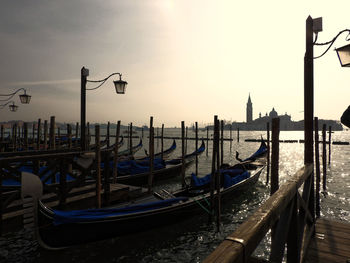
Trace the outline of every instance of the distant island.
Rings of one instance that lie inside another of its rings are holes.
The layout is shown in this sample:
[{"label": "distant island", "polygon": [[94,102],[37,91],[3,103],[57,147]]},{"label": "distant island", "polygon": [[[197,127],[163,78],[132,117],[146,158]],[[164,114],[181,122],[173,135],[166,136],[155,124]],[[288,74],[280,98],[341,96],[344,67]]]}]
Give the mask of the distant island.
[{"label": "distant island", "polygon": [[[249,130],[266,130],[268,121],[271,125],[273,118],[280,118],[280,130],[286,131],[299,130],[304,130],[304,120],[296,121],[291,121],[291,116],[286,113],[283,115],[278,115],[278,114],[273,107],[270,113],[263,116],[259,112],[259,118],[253,120],[253,108],[250,96],[249,94],[246,111],[246,122],[232,122],[232,129]],[[340,121],[330,120],[325,120],[319,119],[319,127],[321,130],[324,123],[327,127],[331,126],[333,131],[342,131],[343,127]]]}]

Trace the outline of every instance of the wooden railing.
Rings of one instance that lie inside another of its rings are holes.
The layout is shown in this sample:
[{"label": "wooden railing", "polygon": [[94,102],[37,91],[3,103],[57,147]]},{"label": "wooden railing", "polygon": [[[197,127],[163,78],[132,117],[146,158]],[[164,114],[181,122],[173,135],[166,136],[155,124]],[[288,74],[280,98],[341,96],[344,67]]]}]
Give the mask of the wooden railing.
[{"label": "wooden railing", "polygon": [[[282,262],[285,252],[287,246],[287,262],[302,262],[310,239],[314,231],[315,217],[315,212],[313,170],[313,164],[307,164],[302,168],[284,184],[252,215],[234,232],[227,237],[203,262],[250,262],[252,259],[251,255],[271,228],[271,248],[269,262]],[[301,195],[298,188],[303,188]]]}]

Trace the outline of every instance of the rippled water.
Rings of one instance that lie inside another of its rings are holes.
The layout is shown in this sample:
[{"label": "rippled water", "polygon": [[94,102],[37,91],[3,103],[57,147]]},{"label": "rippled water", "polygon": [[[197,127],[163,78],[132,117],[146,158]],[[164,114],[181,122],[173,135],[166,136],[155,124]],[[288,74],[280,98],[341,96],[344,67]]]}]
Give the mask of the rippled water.
[{"label": "rippled water", "polygon": [[[30,233],[23,231],[0,238],[0,244],[1,248],[0,259],[4,258],[11,262],[119,262],[200,262],[215,249],[217,245],[221,243],[224,238],[232,232],[262,203],[269,197],[269,187],[265,185],[267,171],[263,171],[258,183],[248,191],[236,197],[230,203],[223,205],[221,223],[221,231],[217,234],[215,223],[209,224],[206,213],[181,221],[175,225],[159,228],[145,232],[74,247],[70,249],[58,251],[46,251],[37,247],[36,242],[30,241]],[[327,169],[327,195],[321,195],[321,216],[350,222],[350,145],[332,145],[332,156],[331,165]],[[281,184],[290,176],[294,174],[303,164],[303,153],[304,145],[299,143],[280,143],[280,180]],[[235,163],[234,159],[235,151],[239,151],[242,158],[248,156],[258,148],[259,143],[243,142],[245,138],[258,139],[262,134],[266,139],[265,132],[248,132],[240,131],[240,143],[236,143],[236,132],[233,132],[233,143],[226,141],[224,145],[224,162]],[[211,143],[209,143],[209,152],[207,157],[205,152],[199,157],[199,173],[204,175],[210,171],[211,163]],[[165,188],[169,190],[177,189],[182,181],[178,178],[154,187],[157,188]],[[280,132],[280,139],[303,139],[303,132]],[[350,131],[332,133],[333,140],[342,141],[350,141]],[[261,256],[268,254],[267,238],[254,254]],[[165,136],[180,136],[180,130],[166,129]],[[172,156],[179,156],[181,152],[181,141],[177,141],[178,148]],[[188,141],[188,153],[194,150],[194,141]],[[166,139],[164,149],[171,145],[172,141]],[[195,168],[193,164],[185,174],[189,175]],[[199,137],[206,137],[206,131],[201,131]],[[145,147],[147,150],[147,141],[146,136],[144,140]],[[229,132],[225,132],[225,137],[230,138]],[[160,142],[155,141],[156,146],[160,147]],[[193,133],[189,131],[189,137],[193,137]],[[319,152],[322,153],[322,145]],[[143,149],[139,154],[143,155]]]}]

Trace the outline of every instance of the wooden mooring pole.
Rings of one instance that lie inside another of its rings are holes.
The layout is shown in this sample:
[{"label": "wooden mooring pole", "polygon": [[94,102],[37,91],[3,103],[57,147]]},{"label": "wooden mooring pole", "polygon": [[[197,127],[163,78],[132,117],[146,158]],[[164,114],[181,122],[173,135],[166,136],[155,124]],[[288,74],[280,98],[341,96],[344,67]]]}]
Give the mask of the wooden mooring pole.
[{"label": "wooden mooring pole", "polygon": [[95,156],[96,162],[96,204],[97,208],[101,208],[101,158],[100,139],[100,127],[99,125],[95,125],[95,137],[96,151],[95,149],[96,158]]},{"label": "wooden mooring pole", "polygon": [[271,188],[270,195],[271,195],[277,191],[279,187],[279,145],[280,119],[278,118],[273,118],[272,121],[272,142],[271,163]]},{"label": "wooden mooring pole", "polygon": [[232,123],[230,126],[230,152],[232,152]]},{"label": "wooden mooring pole", "polygon": [[48,122],[46,119],[44,122],[44,146],[43,144],[44,150],[47,150],[48,147],[47,147],[48,131]]},{"label": "wooden mooring pole", "polygon": [[322,134],[323,146],[322,160],[323,172],[323,191],[326,192],[327,168],[327,164],[326,147],[327,146],[326,139],[326,124],[323,124]]},{"label": "wooden mooring pole", "polygon": [[117,177],[118,171],[117,166],[118,168],[118,157],[119,143],[120,129],[120,125],[121,121],[119,119],[117,123],[116,133],[116,137],[114,150],[113,167],[113,183],[116,183],[117,181]]},{"label": "wooden mooring pole", "polygon": [[130,154],[131,155],[133,154],[132,149],[133,144],[132,137],[133,129],[133,125],[131,121],[130,125],[130,129],[129,140]]},{"label": "wooden mooring pole", "polygon": [[216,115],[214,115],[213,136],[212,161],[211,175],[210,192],[210,211],[208,220],[211,222],[215,209],[215,198],[214,193],[216,186],[216,179],[217,179],[215,171],[216,171],[216,159],[217,155],[216,152],[218,149],[217,145],[218,143],[217,137],[216,134],[217,129],[216,128],[218,116]]},{"label": "wooden mooring pole", "polygon": [[161,160],[163,160],[164,156],[163,157],[164,143],[164,139],[163,141],[164,133],[164,124],[162,124],[161,133]]},{"label": "wooden mooring pole", "polygon": [[315,162],[316,182],[316,201],[316,217],[319,218],[320,216],[320,169],[319,150],[319,142],[318,123],[318,117],[315,117],[314,123],[315,141]]},{"label": "wooden mooring pole", "polygon": [[107,141],[107,148],[109,148],[110,144],[110,123],[108,120],[107,125],[106,137]]},{"label": "wooden mooring pole", "polygon": [[[221,137],[220,135],[221,142],[220,147],[221,145],[220,161],[218,164],[218,170],[223,163],[224,157],[224,122],[225,121],[221,120]],[[220,126],[219,127],[220,129]]]},{"label": "wooden mooring pole", "polygon": [[[181,159],[182,163],[181,174],[182,187],[184,188],[186,186],[185,179],[185,157],[184,159],[186,149],[185,148],[185,123],[183,120],[181,123],[181,129],[182,147],[182,154]],[[187,131],[187,126],[186,129]]]},{"label": "wooden mooring pole", "polygon": [[216,169],[215,173],[216,179],[216,222],[217,232],[221,231],[220,230],[221,214],[221,196],[220,191],[221,187],[221,183],[220,176],[221,178],[219,167],[220,169],[220,166],[223,162],[223,121],[221,121],[221,155],[220,152],[219,148],[220,130],[220,122],[217,118],[216,123],[216,142],[217,140],[216,147],[217,147],[216,152]]},{"label": "wooden mooring pole", "polygon": [[239,131],[239,127],[237,127],[237,142],[241,141],[240,140],[239,135],[240,137]]},{"label": "wooden mooring pole", "polygon": [[55,145],[55,116],[51,116],[50,119],[50,149],[54,149],[56,148]]},{"label": "wooden mooring pole", "polygon": [[[197,152],[198,148],[198,122],[195,122],[195,149]],[[198,156],[196,153],[195,168],[195,173],[197,177],[198,175]]]},{"label": "wooden mooring pole", "polygon": [[329,148],[329,154],[328,163],[330,166],[331,158],[331,140],[332,126],[329,126],[329,142],[328,140]]},{"label": "wooden mooring pole", "polygon": [[37,134],[37,144],[36,149],[39,150],[40,150],[41,133],[41,120],[39,117],[38,121]]},{"label": "wooden mooring pole", "polygon": [[78,141],[79,135],[79,122],[76,122],[76,131],[75,136],[76,140],[75,143],[75,147],[78,147],[79,145],[79,139]]},{"label": "wooden mooring pole", "polygon": [[23,129],[24,127],[24,150],[27,151],[28,149],[28,123],[26,122],[25,121],[23,125],[24,125]]},{"label": "wooden mooring pole", "polygon": [[148,191],[150,194],[152,189],[153,183],[153,157],[154,157],[152,153],[152,149],[154,148],[154,144],[153,137],[154,137],[153,132],[153,116],[151,116],[150,119],[149,139],[149,149],[150,165],[149,169],[148,186]]},{"label": "wooden mooring pole", "polygon": [[270,167],[270,124],[271,123],[267,122],[267,165],[266,169],[267,167],[266,178],[266,185],[270,184],[269,183]]},{"label": "wooden mooring pole", "polygon": [[207,125],[207,134],[206,143],[207,141],[206,146],[206,156],[208,156],[209,141],[209,128]]}]

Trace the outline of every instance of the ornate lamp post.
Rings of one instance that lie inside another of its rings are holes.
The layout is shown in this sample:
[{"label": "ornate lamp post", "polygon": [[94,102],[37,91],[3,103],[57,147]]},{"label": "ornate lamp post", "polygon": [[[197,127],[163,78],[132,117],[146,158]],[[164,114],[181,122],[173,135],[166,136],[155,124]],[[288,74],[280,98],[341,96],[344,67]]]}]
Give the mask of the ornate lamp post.
[{"label": "ornate lamp post", "polygon": [[0,99],[0,101],[7,101],[13,98],[15,94],[17,94],[20,90],[24,91],[24,94],[19,95],[21,103],[24,104],[29,104],[31,99],[31,96],[27,94],[25,89],[23,88],[21,88],[12,93],[8,94],[0,94],[0,97],[8,97],[5,99]]},{"label": "ornate lamp post", "polygon": [[[15,112],[17,111],[18,107],[19,106],[15,105],[14,101],[10,101],[2,105],[0,105],[1,109],[2,109],[9,104],[10,104],[10,105],[9,106],[10,111]],[[11,104],[10,103],[13,103]]]},{"label": "ornate lamp post", "polygon": [[[95,90],[102,86],[109,78],[115,75],[119,75],[119,80],[117,80],[113,81],[115,86],[116,93],[119,94],[124,94],[126,88],[127,82],[121,79],[122,75],[121,73],[113,73],[104,79],[95,81],[93,80],[86,80],[89,75],[89,71],[86,67],[82,67],[81,72],[81,146],[82,150],[86,150],[86,90]],[[87,82],[97,83],[101,83],[99,85],[93,88],[86,88]]]}]

